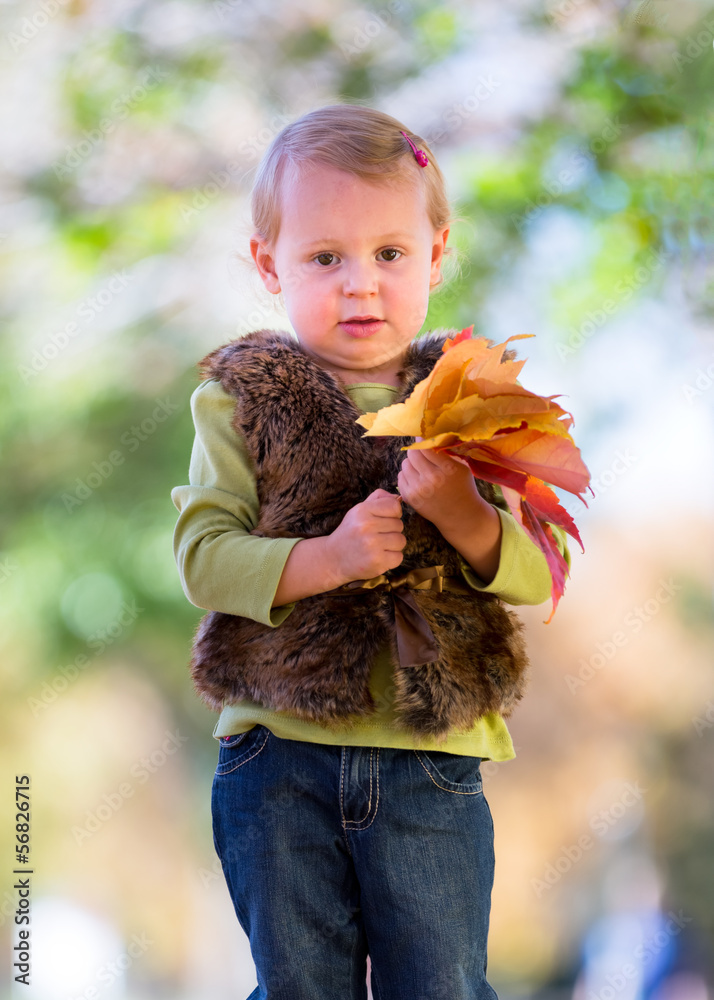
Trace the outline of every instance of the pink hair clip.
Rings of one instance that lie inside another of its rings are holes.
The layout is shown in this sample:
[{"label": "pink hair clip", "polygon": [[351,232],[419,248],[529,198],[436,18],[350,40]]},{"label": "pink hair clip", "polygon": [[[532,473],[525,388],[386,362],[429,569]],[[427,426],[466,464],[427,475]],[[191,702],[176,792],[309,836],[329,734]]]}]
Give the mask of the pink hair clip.
[{"label": "pink hair clip", "polygon": [[401,134],[407,139],[411,147],[417,162],[421,167],[425,167],[429,162],[427,157],[423,150],[417,149],[415,145],[404,131],[400,130]]}]

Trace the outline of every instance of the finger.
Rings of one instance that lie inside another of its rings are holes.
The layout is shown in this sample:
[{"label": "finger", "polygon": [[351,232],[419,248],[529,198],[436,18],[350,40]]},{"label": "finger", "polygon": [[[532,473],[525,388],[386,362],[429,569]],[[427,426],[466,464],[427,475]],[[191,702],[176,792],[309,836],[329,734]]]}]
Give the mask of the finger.
[{"label": "finger", "polygon": [[402,497],[391,494],[379,498],[372,511],[376,515],[383,518],[399,518],[401,523],[402,507]]},{"label": "finger", "polygon": [[369,495],[364,502],[377,503],[384,505],[385,500],[386,501],[395,499],[400,500],[401,498],[398,493],[392,493],[379,487]]},{"label": "finger", "polygon": [[407,450],[405,454],[412,465],[417,471],[424,471],[430,466],[439,466],[439,456],[430,450],[415,450]]},{"label": "finger", "polygon": [[404,536],[403,531],[403,525],[401,519],[397,520],[384,518],[383,525],[380,524],[380,534],[387,534],[395,541]]}]

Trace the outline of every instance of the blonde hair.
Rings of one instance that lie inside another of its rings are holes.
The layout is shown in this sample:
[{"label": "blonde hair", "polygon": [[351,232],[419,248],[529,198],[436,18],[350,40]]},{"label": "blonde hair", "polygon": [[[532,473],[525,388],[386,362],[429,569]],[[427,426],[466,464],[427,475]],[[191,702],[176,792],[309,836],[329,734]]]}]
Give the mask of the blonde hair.
[{"label": "blonde hair", "polygon": [[[318,163],[334,167],[368,181],[388,180],[408,177],[425,185],[427,213],[434,230],[456,221],[446,191],[445,180],[432,151],[424,139],[389,114],[361,104],[342,103],[318,107],[286,125],[273,139],[258,166],[250,198],[251,215],[254,233],[270,246],[274,246],[280,232],[281,218],[281,195],[286,178],[303,166]],[[428,156],[428,164],[423,168],[418,165],[412,150],[401,130]],[[457,262],[460,255],[457,248],[446,246],[444,258]],[[238,259],[253,264],[251,256],[237,252]],[[431,290],[442,287],[445,282],[444,276]]]}]

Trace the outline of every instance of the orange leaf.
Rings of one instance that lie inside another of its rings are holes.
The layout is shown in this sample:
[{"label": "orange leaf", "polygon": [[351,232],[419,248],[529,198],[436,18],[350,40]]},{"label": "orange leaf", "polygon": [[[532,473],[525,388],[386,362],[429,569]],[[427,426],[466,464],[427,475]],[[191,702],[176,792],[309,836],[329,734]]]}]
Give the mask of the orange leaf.
[{"label": "orange leaf", "polygon": [[525,389],[516,381],[525,362],[502,357],[509,342],[533,336],[528,334],[510,336],[504,343],[490,347],[485,337],[472,337],[473,325],[443,343],[442,354],[427,377],[417,384],[405,401],[362,416],[356,422],[367,429],[365,435],[422,437],[402,450],[441,450],[465,460],[475,477],[499,485],[513,515],[544,554],[551,574],[553,606],[550,621],[564,589],[568,568],[549,525],[558,525],[583,545],[574,522],[547,482],[579,496],[588,488],[590,475],[569,432],[573,416],[554,401],[556,396],[542,396]]}]

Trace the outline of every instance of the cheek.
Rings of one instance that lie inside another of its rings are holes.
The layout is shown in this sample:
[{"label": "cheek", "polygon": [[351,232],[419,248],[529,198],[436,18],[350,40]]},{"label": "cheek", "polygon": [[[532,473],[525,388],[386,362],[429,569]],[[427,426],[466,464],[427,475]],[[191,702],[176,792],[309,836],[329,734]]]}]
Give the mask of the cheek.
[{"label": "cheek", "polygon": [[335,291],[333,284],[323,278],[322,280],[305,281],[301,289],[301,293],[304,301],[310,306],[317,308],[322,308],[334,301]]},{"label": "cheek", "polygon": [[428,288],[431,272],[429,259],[425,255],[414,261],[410,269],[410,282],[411,286],[420,292]]},{"label": "cheek", "polygon": [[324,284],[305,281],[299,288],[296,295],[297,307],[302,315],[315,317],[329,309],[330,297],[325,288]]},{"label": "cheek", "polygon": [[401,301],[401,315],[405,325],[415,327],[417,332],[422,324],[426,316],[428,309],[428,293],[422,292],[421,285],[419,289],[415,289],[410,295]]}]

